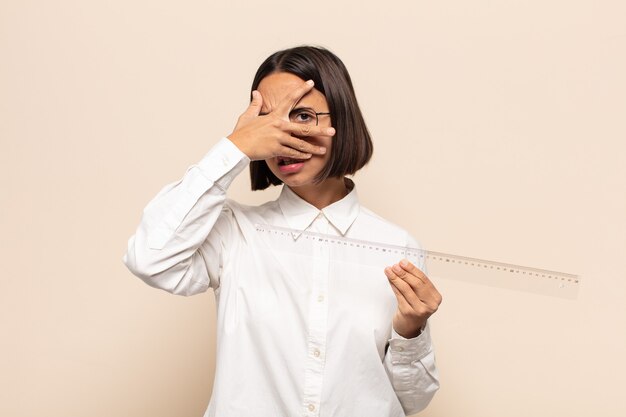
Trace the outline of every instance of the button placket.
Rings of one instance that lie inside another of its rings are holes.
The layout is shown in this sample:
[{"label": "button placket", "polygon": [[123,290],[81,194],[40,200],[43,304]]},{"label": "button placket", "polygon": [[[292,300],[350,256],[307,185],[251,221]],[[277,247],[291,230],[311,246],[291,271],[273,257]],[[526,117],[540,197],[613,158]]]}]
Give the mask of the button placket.
[{"label": "button placket", "polygon": [[[313,291],[309,304],[308,355],[306,363],[303,399],[304,417],[319,417],[319,405],[321,401],[321,395],[325,362],[324,352],[326,347],[327,319],[328,309],[326,296],[328,285],[329,263],[329,249],[326,243],[313,241],[313,257],[314,255],[312,282]],[[321,212],[312,225],[311,229],[325,233],[327,232],[327,221]]]}]

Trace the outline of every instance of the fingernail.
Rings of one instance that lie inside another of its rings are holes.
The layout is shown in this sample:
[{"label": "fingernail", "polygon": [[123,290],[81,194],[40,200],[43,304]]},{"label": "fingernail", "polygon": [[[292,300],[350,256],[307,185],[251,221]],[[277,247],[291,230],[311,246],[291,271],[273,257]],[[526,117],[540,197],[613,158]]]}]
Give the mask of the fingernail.
[{"label": "fingernail", "polygon": [[307,84],[311,86],[314,85],[314,81],[313,80],[309,80],[305,82],[307,83]]},{"label": "fingernail", "polygon": [[400,261],[400,265],[405,266],[409,265],[408,264],[408,261],[405,259],[404,259]]},{"label": "fingernail", "polygon": [[395,265],[391,268],[396,272],[400,272],[403,270],[399,267],[401,266]]},{"label": "fingernail", "polygon": [[325,130],[326,134],[330,135],[334,135],[335,133],[335,129],[331,127],[332,128],[328,128]]},{"label": "fingernail", "polygon": [[319,147],[320,152],[325,154],[326,152],[326,148],[324,147]]}]

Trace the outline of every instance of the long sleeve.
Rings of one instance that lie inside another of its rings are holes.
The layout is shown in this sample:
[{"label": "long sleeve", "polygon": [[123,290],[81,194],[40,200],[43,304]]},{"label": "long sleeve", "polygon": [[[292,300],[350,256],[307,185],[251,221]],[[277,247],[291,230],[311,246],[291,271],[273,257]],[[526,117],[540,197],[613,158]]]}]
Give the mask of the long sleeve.
[{"label": "long sleeve", "polygon": [[225,203],[227,189],[235,178],[251,161],[228,138],[222,138],[198,163],[189,167],[181,180],[165,186],[146,206],[135,234],[128,241],[128,249],[122,260],[130,271],[149,285],[178,295],[190,295],[206,291],[210,285],[214,290],[218,285],[221,249],[230,235],[232,214]]},{"label": "long sleeve", "polygon": [[427,324],[421,334],[414,338],[409,339],[399,336],[392,327],[392,336],[389,340],[389,348],[384,358],[384,365],[390,378],[393,387],[407,416],[420,412],[429,404],[439,387],[439,378],[430,336],[429,325]]},{"label": "long sleeve", "polygon": [[[395,392],[407,416],[415,414],[426,408],[439,388],[439,376],[435,361],[435,357],[431,339],[429,322],[427,322],[421,333],[416,337],[408,339],[398,334],[392,326],[391,337],[388,341],[388,347],[383,362]],[[407,247],[421,250],[422,246],[416,239],[408,234],[407,239]],[[424,261],[424,255],[415,260],[418,268],[428,275],[427,267]]]}]

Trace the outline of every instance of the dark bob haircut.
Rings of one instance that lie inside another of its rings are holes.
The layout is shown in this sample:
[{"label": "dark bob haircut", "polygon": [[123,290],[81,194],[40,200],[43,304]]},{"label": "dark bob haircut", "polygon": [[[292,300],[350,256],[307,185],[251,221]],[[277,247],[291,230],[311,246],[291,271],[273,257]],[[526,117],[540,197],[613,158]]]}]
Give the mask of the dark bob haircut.
[{"label": "dark bob haircut", "polygon": [[[373,151],[373,144],[358,104],[350,77],[344,64],[339,58],[327,49],[311,46],[299,46],[273,53],[260,66],[253,80],[251,92],[257,89],[262,79],[273,73],[280,72],[291,73],[306,81],[312,78],[316,88],[324,95],[328,103],[331,121],[336,133],[332,141],[330,159],[315,179],[316,183],[330,177],[340,177],[353,174],[369,162]],[[250,162],[251,190],[262,190],[272,185],[278,185],[283,182],[273,174],[264,160]]]}]

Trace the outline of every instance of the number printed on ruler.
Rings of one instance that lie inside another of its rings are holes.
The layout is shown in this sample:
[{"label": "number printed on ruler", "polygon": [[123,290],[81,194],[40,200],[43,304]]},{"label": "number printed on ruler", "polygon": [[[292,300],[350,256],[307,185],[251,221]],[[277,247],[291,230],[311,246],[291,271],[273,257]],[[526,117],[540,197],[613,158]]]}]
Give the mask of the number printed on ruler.
[{"label": "number printed on ruler", "polygon": [[437,252],[419,248],[413,248],[355,239],[270,225],[256,224],[256,230],[270,239],[272,246],[284,251],[302,254],[311,253],[313,242],[332,245],[331,262],[351,262],[374,267],[382,267],[398,262],[403,256],[423,269],[429,277],[455,280],[569,299],[576,299],[581,279],[577,275],[524,266]]}]

